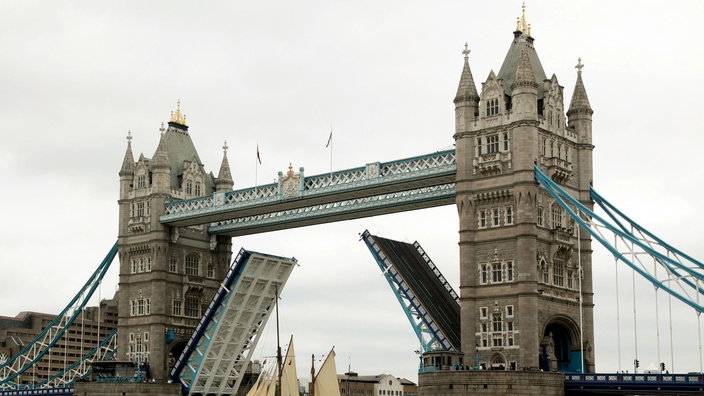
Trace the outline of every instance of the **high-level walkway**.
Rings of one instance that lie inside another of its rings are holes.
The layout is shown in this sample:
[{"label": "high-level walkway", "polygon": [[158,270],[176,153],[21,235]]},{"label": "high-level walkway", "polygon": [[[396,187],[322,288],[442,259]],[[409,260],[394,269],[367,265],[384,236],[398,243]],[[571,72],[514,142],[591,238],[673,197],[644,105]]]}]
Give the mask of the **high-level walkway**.
[{"label": "high-level walkway", "polygon": [[217,192],[211,196],[167,203],[164,215],[159,218],[162,223],[172,226],[185,226],[209,223],[208,233],[236,236],[372,216],[397,212],[454,204],[456,167],[454,150],[445,150],[425,155],[387,162],[373,162],[361,167],[308,177],[304,176],[303,167],[298,174],[291,171],[285,176],[280,171],[277,183],[229,192]]}]

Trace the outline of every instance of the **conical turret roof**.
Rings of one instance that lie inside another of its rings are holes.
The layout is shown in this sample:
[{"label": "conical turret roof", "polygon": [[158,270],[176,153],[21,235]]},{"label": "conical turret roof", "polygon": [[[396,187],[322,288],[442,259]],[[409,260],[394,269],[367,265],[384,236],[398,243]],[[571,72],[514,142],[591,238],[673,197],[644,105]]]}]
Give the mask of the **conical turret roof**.
[{"label": "conical turret roof", "polygon": [[465,48],[463,52],[464,56],[464,64],[454,103],[457,103],[461,101],[479,100],[479,96],[475,84],[468,61],[468,56],[470,52],[467,42],[465,44]]},{"label": "conical turret roof", "polygon": [[134,174],[135,164],[131,146],[131,138],[132,140],[131,132],[128,131],[127,142],[128,142],[126,151],[121,168],[119,172],[119,176],[129,176]]},{"label": "conical turret roof", "polygon": [[578,71],[577,79],[567,115],[580,111],[580,110],[589,112],[593,112],[589,102],[585,87],[582,78],[582,69],[584,65],[581,62],[581,58],[578,58],[578,63],[576,67]]}]

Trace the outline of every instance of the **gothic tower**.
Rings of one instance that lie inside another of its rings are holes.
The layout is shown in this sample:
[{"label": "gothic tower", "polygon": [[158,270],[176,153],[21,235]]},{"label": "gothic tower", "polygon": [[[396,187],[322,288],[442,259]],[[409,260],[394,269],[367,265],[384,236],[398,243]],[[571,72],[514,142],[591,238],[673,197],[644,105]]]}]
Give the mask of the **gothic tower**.
[{"label": "gothic tower", "polygon": [[594,372],[593,298],[591,268],[591,239],[586,232],[580,232],[564,211],[534,179],[534,164],[587,206],[592,207],[589,192],[592,175],[591,109],[581,77],[581,60],[578,65],[577,80],[569,110],[565,113],[562,87],[554,74],[547,78],[536,51],[524,10],[499,73],[490,72],[478,94],[468,62],[469,50],[465,47],[464,66],[455,100],[457,172],[456,201],[460,222],[460,282],[462,329],[462,349],[467,363],[477,361],[486,368],[516,370],[540,368],[546,371],[581,371],[583,358],[585,372]]},{"label": "gothic tower", "polygon": [[231,241],[229,237],[208,235],[206,225],[174,228],[160,224],[159,218],[164,212],[164,204],[170,200],[182,200],[211,194],[215,191],[232,191],[233,182],[227,158],[226,146],[218,178],[206,172],[188,132],[185,117],[180,111],[180,102],[165,130],[162,124],[159,144],[151,160],[142,154],[135,163],[131,146],[132,137],[128,135],[127,149],[120,172],[119,227],[119,256],[120,262],[118,304],[118,330],[119,360],[132,361],[149,368],[149,376],[158,380],[166,379],[174,360],[178,357],[229,267],[231,255]]}]

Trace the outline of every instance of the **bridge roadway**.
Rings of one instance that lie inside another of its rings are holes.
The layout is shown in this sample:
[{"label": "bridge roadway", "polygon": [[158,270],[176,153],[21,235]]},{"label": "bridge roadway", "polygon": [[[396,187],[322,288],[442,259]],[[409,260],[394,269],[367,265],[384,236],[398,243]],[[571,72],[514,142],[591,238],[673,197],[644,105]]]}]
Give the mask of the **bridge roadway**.
[{"label": "bridge roadway", "polygon": [[305,177],[302,167],[299,173],[290,172],[286,175],[279,171],[279,182],[230,192],[217,192],[210,196],[165,203],[165,214],[160,217],[160,223],[176,227],[209,224],[208,233],[236,236],[372,216],[397,212],[454,204],[456,170],[455,149],[383,163],[375,162],[361,167],[314,176]]}]

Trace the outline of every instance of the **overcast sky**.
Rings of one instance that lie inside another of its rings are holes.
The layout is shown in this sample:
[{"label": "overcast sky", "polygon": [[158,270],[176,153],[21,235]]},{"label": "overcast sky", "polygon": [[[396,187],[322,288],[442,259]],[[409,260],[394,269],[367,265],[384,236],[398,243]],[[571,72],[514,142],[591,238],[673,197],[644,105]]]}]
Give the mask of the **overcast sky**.
[{"label": "overcast sky", "polygon": [[[343,169],[418,155],[452,147],[454,127],[453,102],[463,64],[462,49],[469,42],[470,65],[479,89],[491,70],[498,71],[511,42],[522,2],[412,1],[238,1],[182,2],[170,1],[72,2],[0,1],[0,125],[4,142],[0,146],[0,174],[4,187],[0,199],[0,315],[13,316],[23,310],[58,312],[75,295],[117,238],[118,172],[125,152],[127,131],[132,131],[134,153],[151,157],[158,143],[159,129],[180,98],[193,140],[208,171],[218,172],[225,139],[230,147],[229,158],[237,189],[270,182],[291,163],[309,176],[330,171],[330,151],[324,147],[333,126],[333,168]],[[575,1],[528,1],[526,14],[546,75],[556,74],[569,102],[575,82],[577,57],[584,62],[583,77],[593,110],[594,186],[601,194],[645,226],[694,257],[704,259],[700,205],[702,173],[699,149],[704,141],[700,117],[704,106],[704,60],[700,41],[704,1]],[[456,208],[446,207],[233,239],[233,247],[295,257],[300,261],[282,295],[282,333],[294,333],[300,377],[308,378],[310,354],[322,355],[336,345],[338,372],[350,367],[361,374],[389,373],[416,381],[418,342],[402,310],[358,234],[367,229],[378,235],[409,242],[418,240],[456,289],[459,281]],[[634,343],[630,272],[621,270],[621,368],[618,361],[614,263],[604,248],[595,245],[594,263],[597,370],[632,370]],[[638,353],[644,369],[664,360],[671,370],[668,321],[660,320],[660,359],[656,350],[653,289],[637,280]],[[700,365],[696,314],[673,301],[675,371],[699,371]],[[268,328],[257,350],[258,359],[274,354],[275,332]],[[115,263],[101,291],[102,298],[113,296],[119,267]],[[660,297],[660,317],[667,317],[667,299]],[[257,142],[263,162],[255,172]]]}]

